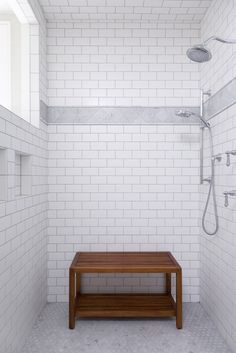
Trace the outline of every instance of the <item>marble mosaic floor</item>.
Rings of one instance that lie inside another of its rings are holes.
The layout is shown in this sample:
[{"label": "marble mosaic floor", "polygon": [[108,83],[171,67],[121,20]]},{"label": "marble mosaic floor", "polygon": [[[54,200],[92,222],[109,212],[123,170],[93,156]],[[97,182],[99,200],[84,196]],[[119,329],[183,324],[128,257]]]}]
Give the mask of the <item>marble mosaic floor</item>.
[{"label": "marble mosaic floor", "polygon": [[101,319],[97,320],[85,319],[77,321],[75,330],[69,330],[67,327],[67,304],[48,304],[45,308],[35,324],[32,333],[27,342],[22,353],[232,353],[222,338],[214,325],[200,305],[201,304],[184,304],[184,330],[176,330],[174,319],[125,319],[121,320],[117,319]]}]

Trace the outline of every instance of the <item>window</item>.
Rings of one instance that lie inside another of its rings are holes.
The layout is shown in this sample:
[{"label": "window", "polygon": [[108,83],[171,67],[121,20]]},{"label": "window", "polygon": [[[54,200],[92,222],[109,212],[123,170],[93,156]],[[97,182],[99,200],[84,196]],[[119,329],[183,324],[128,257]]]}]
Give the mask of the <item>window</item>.
[{"label": "window", "polygon": [[0,104],[4,106],[9,109],[11,109],[11,55],[10,40],[11,36],[10,29],[10,23],[1,21],[0,24],[0,41],[1,45],[0,66]]},{"label": "window", "polygon": [[39,43],[38,24],[30,7],[26,0],[23,2],[16,0],[0,0],[0,44],[1,48],[0,63],[0,104],[15,113],[15,114],[37,126],[39,122],[39,49]]}]

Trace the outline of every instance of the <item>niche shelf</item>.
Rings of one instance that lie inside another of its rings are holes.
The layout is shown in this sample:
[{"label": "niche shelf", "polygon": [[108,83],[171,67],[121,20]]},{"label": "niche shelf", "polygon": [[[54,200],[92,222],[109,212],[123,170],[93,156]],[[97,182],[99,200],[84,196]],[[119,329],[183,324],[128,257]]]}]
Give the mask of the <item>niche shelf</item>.
[{"label": "niche shelf", "polygon": [[31,195],[32,189],[32,159],[31,155],[21,154],[23,153],[16,152],[15,155],[15,197]]},{"label": "niche shelf", "polygon": [[5,149],[0,148],[0,202],[6,201],[8,197],[8,165],[7,150]]}]

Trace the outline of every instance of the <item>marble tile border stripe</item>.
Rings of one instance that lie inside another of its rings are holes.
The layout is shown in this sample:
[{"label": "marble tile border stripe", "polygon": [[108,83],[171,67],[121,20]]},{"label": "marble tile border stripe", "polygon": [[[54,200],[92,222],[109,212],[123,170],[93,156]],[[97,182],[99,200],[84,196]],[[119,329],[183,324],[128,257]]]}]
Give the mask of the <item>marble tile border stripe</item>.
[{"label": "marble tile border stripe", "polygon": [[[46,115],[48,124],[77,124],[90,125],[98,124],[128,125],[145,125],[168,124],[199,124],[198,119],[193,117],[187,118],[183,118],[176,116],[175,112],[180,109],[184,109],[186,108],[174,107],[47,107],[47,113]],[[198,107],[189,107],[185,109],[198,113]],[[40,115],[45,117],[45,106],[44,109],[44,114]]]},{"label": "marble tile border stripe", "polygon": [[[131,125],[135,125],[178,124],[199,124],[197,117],[181,118],[176,116],[175,111],[179,109],[186,109],[198,113],[199,109],[196,107],[119,107],[104,107],[100,106],[94,107],[53,107],[47,106],[44,102],[40,102],[40,115],[42,120],[48,124],[73,124],[92,125],[96,124]],[[207,120],[209,120],[232,105],[236,103],[236,78],[234,78],[206,101],[205,106],[205,116]]]},{"label": "marble tile border stripe", "polygon": [[[168,124],[177,124],[181,125],[186,124],[199,124],[197,117],[181,118],[176,116],[175,111],[179,109],[186,109],[198,113],[200,108],[196,107],[49,107],[42,101],[40,101],[40,118],[47,124],[71,124],[94,125],[104,124],[125,125],[145,125]],[[209,120],[218,114],[236,103],[236,78],[234,78],[206,101],[205,106],[205,116],[207,120]],[[7,108],[1,107],[1,110],[6,112]],[[10,110],[8,114],[13,114]]]}]

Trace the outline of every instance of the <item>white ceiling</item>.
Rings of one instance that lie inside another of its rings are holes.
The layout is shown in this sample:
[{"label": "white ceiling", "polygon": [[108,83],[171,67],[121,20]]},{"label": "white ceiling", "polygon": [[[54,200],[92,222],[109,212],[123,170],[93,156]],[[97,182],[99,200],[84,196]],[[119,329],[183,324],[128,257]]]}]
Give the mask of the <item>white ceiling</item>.
[{"label": "white ceiling", "polygon": [[0,0],[0,14],[11,14],[12,12],[12,8],[10,6],[8,1],[6,0]]},{"label": "white ceiling", "polygon": [[42,6],[47,19],[80,20],[96,20],[111,21],[115,20],[122,21],[151,21],[149,20],[158,21],[200,21],[205,14],[212,1],[213,0],[39,0]]},{"label": "white ceiling", "polygon": [[17,18],[20,23],[29,23],[33,24],[37,23],[37,20],[28,1],[29,0],[11,0],[13,1],[5,0],[0,0],[0,16],[3,15],[13,15]]}]

